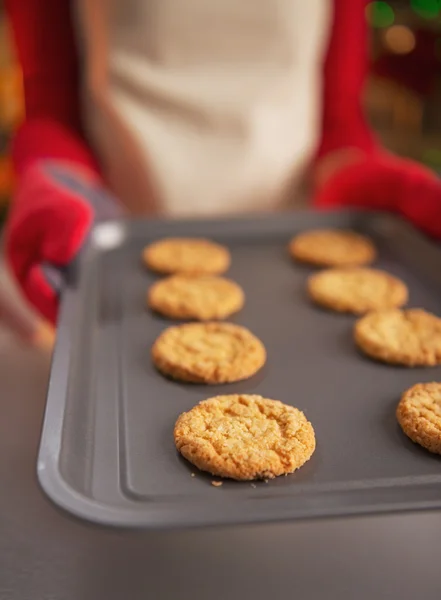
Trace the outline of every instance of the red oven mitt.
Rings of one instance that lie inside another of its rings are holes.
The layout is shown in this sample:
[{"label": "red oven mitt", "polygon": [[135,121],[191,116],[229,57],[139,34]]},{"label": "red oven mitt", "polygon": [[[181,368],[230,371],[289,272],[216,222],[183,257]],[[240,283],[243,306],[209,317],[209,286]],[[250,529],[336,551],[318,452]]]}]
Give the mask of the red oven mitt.
[{"label": "red oven mitt", "polygon": [[432,171],[415,162],[384,153],[367,157],[340,169],[333,175],[315,192],[314,205],[318,208],[334,208],[351,207],[394,212],[408,219],[417,227],[432,237],[441,238],[441,181]]},{"label": "red oven mitt", "polygon": [[53,323],[56,321],[59,295],[67,269],[77,255],[86,239],[92,223],[97,219],[115,218],[121,214],[116,202],[105,190],[96,174],[88,169],[57,161],[40,161],[29,167],[21,178],[6,230],[6,255],[13,273],[28,300],[44,317]]}]

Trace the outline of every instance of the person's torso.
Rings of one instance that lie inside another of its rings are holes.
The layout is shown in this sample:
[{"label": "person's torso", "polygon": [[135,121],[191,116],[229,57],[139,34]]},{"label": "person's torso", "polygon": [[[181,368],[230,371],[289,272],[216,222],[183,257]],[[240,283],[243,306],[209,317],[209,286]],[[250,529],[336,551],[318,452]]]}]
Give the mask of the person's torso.
[{"label": "person's torso", "polygon": [[160,0],[79,0],[79,36],[84,48],[86,122],[91,140],[101,159],[112,190],[136,213],[151,210],[152,197],[162,213],[171,216],[216,215],[274,208],[282,204],[315,148],[320,128],[322,64],[331,19],[330,0]]}]

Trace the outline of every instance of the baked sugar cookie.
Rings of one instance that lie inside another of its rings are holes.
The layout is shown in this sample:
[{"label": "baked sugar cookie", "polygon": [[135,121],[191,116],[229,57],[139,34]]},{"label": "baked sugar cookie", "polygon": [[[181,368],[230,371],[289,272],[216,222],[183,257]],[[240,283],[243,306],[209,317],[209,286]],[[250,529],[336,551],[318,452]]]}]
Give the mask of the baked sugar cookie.
[{"label": "baked sugar cookie", "polygon": [[396,413],[397,419],[404,433],[414,442],[420,445],[433,453],[441,454],[441,383],[429,383],[425,384],[417,384],[404,393],[398,405]]},{"label": "baked sugar cookie", "polygon": [[204,401],[179,417],[174,427],[174,438],[177,449],[186,459],[201,470],[216,476],[242,480],[267,479],[294,472],[308,461],[314,452],[316,443],[313,427],[302,412],[281,402],[254,395],[228,395],[215,397]]},{"label": "baked sugar cookie", "polygon": [[152,358],[156,367],[164,374],[175,379],[188,382],[214,384],[239,381],[249,378],[262,368],[266,360],[266,352],[262,342],[258,339],[247,329],[236,324],[211,322],[209,323],[191,323],[169,328],[164,331],[156,341],[152,349]]},{"label": "baked sugar cookie", "polygon": [[289,247],[290,254],[295,260],[317,266],[330,267],[345,267],[366,265],[372,263],[376,257],[376,250],[372,242],[366,237],[352,231],[344,230],[312,230],[298,235],[291,240]]},{"label": "baked sugar cookie", "polygon": [[362,314],[375,310],[395,308],[403,306],[408,301],[408,291],[406,285],[399,279],[383,271],[366,268],[349,268],[345,269],[331,269],[320,272],[311,276],[308,281],[308,294],[314,302],[324,307],[335,311]]},{"label": "baked sugar cookie", "polygon": [[147,305],[160,314],[173,319],[187,319],[203,321],[224,319],[240,310],[244,304],[245,296],[239,285],[227,279],[214,276],[191,276],[175,275],[159,281],[152,285],[148,292]]},{"label": "baked sugar cookie", "polygon": [[156,272],[164,274],[221,274],[228,270],[231,261],[229,251],[223,246],[205,239],[193,238],[167,238],[151,244],[143,250],[143,260],[147,267]]},{"label": "baked sugar cookie", "polygon": [[441,363],[441,319],[421,309],[413,309],[405,310],[393,309],[384,311],[372,312],[360,319],[355,326],[355,339],[358,346],[364,353],[373,358],[388,363],[412,367],[417,366],[433,366]]}]

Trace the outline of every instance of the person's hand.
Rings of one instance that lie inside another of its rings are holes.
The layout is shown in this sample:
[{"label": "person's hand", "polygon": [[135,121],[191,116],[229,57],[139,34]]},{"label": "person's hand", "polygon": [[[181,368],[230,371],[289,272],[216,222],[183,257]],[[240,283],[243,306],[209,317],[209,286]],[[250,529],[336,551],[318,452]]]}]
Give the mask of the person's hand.
[{"label": "person's hand", "polygon": [[27,170],[20,182],[6,228],[6,257],[18,283],[30,303],[50,322],[55,323],[57,317],[59,293],[63,283],[63,274],[78,254],[87,237],[91,226],[95,219],[113,218],[120,214],[120,209],[108,193],[103,189],[101,182],[94,173],[65,163],[46,161],[34,165]]},{"label": "person's hand", "polygon": [[314,206],[327,209],[348,207],[390,211],[402,215],[430,236],[441,238],[441,181],[432,171],[413,161],[396,157],[386,153],[367,157],[359,156],[334,171],[322,181],[318,180],[314,200]]}]

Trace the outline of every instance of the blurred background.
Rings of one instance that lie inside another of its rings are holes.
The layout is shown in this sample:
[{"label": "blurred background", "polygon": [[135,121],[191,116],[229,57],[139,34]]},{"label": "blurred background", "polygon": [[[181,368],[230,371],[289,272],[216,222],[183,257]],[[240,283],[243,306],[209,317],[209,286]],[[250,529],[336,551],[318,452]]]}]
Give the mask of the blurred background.
[{"label": "blurred background", "polygon": [[[409,157],[441,172],[441,0],[389,0],[368,2],[365,15],[371,34],[370,50],[372,66],[365,97],[366,110],[371,123],[386,147],[398,154]],[[14,57],[9,30],[1,0],[0,1],[0,234],[14,190],[14,178],[8,151],[11,139],[24,114],[20,72]],[[5,268],[0,253],[0,289],[5,299],[7,293],[9,306],[18,306],[22,301],[17,290],[11,302],[13,284]],[[5,322],[5,306],[0,321]]]},{"label": "blurred background", "polygon": [[366,16],[371,29],[371,50],[372,66],[371,75],[366,92],[366,108],[372,124],[379,134],[385,145],[398,154],[408,156],[438,170],[441,166],[441,0],[399,0],[371,2],[368,6]]},{"label": "blurred background", "polygon": [[[371,47],[372,69],[366,92],[365,102],[370,121],[387,147],[399,154],[411,157],[433,168],[441,170],[441,0],[389,0],[370,2],[367,7],[366,17],[371,33]],[[0,0],[0,223],[4,217],[15,185],[8,155],[9,141],[23,114],[20,74],[15,61],[11,46],[8,28]]]},{"label": "blurred background", "polygon": [[8,154],[8,150],[10,138],[22,118],[23,112],[23,106],[21,90],[21,80],[19,70],[14,59],[8,26],[4,15],[3,4],[0,0],[0,225],[4,218],[9,200],[13,190],[13,176]]}]

